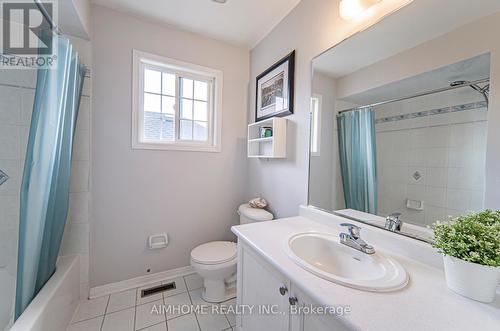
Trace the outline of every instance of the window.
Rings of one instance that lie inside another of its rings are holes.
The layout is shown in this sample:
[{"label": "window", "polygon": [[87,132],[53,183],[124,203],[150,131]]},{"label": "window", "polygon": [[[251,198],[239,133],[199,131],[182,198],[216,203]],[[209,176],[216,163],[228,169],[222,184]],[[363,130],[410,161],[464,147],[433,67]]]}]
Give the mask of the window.
[{"label": "window", "polygon": [[321,129],[321,117],[322,97],[319,95],[314,95],[311,99],[311,145],[310,147],[312,156],[320,156]]},{"label": "window", "polygon": [[133,118],[132,147],[139,149],[181,150],[215,152],[220,151],[221,113],[222,73],[219,71],[179,61],[145,53],[134,50],[133,86]]}]

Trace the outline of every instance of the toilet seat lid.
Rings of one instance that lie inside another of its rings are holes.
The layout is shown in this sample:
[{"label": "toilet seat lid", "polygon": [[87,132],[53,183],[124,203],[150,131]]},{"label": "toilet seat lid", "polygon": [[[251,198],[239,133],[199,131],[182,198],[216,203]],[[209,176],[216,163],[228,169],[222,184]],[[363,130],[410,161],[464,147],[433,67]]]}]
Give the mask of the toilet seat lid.
[{"label": "toilet seat lid", "polygon": [[192,260],[198,263],[203,264],[218,264],[226,262],[231,260],[235,258],[237,253],[237,247],[236,243],[227,241],[216,241],[200,245],[195,248],[191,251],[191,256]]}]

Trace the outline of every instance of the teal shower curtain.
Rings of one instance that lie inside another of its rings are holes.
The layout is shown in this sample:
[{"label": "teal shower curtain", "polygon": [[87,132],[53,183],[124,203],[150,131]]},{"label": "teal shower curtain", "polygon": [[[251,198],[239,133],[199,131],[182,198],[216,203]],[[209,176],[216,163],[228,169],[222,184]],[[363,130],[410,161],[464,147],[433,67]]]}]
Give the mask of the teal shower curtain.
[{"label": "teal shower curtain", "polygon": [[348,208],[373,214],[377,214],[377,184],[376,151],[375,125],[373,109],[369,108],[363,108],[363,109],[342,113],[337,116],[339,149],[340,161],[344,193],[346,208]]},{"label": "teal shower curtain", "polygon": [[18,265],[16,291],[15,318],[17,319],[55,271],[55,266],[64,230],[68,208],[72,147],[85,70],[68,39],[59,36],[52,41],[58,50],[55,69],[38,69],[34,104],[21,189],[19,241],[18,250]]}]

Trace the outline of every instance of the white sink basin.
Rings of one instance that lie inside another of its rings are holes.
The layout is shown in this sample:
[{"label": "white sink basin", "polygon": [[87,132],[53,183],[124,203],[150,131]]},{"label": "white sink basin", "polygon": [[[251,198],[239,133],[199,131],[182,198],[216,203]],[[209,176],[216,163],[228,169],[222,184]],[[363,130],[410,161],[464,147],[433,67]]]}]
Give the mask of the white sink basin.
[{"label": "white sink basin", "polygon": [[377,252],[371,256],[340,243],[338,235],[309,232],[295,235],[289,239],[285,248],[289,256],[300,266],[306,270],[324,279],[346,286],[367,291],[381,292],[394,291],[402,288],[407,285],[409,278],[405,269],[395,260],[388,258]]}]

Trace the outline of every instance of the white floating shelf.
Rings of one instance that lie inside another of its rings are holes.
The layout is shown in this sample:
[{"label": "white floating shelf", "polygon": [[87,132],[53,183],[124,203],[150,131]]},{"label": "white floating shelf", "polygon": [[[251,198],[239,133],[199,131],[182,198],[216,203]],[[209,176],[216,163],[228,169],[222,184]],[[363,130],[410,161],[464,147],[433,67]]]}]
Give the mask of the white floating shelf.
[{"label": "white floating shelf", "polygon": [[[274,117],[266,120],[261,121],[248,125],[248,158],[286,158],[286,139],[287,119]],[[273,132],[273,137],[267,137],[261,138],[260,133],[262,127],[271,127]]]}]

